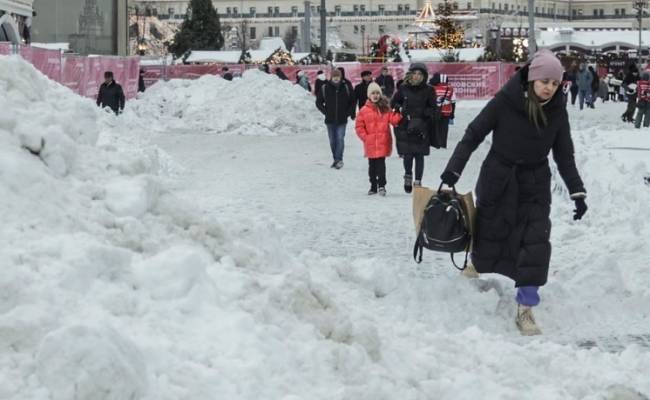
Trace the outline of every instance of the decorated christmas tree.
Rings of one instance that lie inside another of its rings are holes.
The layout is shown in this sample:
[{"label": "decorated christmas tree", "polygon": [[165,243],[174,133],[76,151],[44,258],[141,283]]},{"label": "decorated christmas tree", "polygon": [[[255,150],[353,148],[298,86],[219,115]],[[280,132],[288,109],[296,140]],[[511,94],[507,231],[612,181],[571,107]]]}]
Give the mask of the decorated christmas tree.
[{"label": "decorated christmas tree", "polygon": [[464,30],[453,18],[453,3],[446,0],[442,3],[441,3],[434,23],[437,25],[437,30],[435,35],[431,40],[431,44],[433,48],[442,49],[450,49],[462,47],[464,39]]}]

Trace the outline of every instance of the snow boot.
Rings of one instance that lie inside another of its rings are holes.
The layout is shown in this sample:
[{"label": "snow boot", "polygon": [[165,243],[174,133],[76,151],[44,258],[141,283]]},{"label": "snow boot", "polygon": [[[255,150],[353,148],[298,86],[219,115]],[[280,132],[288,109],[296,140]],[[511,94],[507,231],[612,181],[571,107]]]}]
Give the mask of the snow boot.
[{"label": "snow boot", "polygon": [[541,335],[542,333],[535,321],[532,311],[532,307],[518,304],[516,323],[517,326],[523,336],[530,336]]},{"label": "snow boot", "polygon": [[340,160],[336,162],[334,166],[335,169],[341,169],[344,165],[343,161],[341,160]]},{"label": "snow boot", "polygon": [[386,195],[386,191],[385,187],[381,186],[383,187],[379,187],[378,191],[379,195],[385,197]]},{"label": "snow boot", "polygon": [[407,193],[411,193],[412,191],[413,180],[412,179],[412,175],[405,175],[404,178],[404,191]]},{"label": "snow boot", "polygon": [[468,262],[466,267],[461,273],[463,276],[469,279],[475,279],[480,277],[480,275],[476,270],[474,265],[470,262]]},{"label": "snow boot", "polygon": [[370,188],[368,192],[368,195],[373,195],[377,194],[377,185],[373,183]]},{"label": "snow boot", "polygon": [[337,163],[336,159],[331,165],[330,168],[335,168]]},{"label": "snow boot", "polygon": [[421,181],[419,180],[414,180],[413,182],[413,186],[421,187]]}]

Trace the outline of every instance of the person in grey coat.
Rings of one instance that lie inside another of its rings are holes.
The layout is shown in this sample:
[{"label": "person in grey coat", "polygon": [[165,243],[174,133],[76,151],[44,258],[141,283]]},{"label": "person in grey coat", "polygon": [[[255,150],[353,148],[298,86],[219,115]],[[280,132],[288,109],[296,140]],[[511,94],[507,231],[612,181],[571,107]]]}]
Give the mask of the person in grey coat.
[{"label": "person in grey coat", "polygon": [[588,70],[586,68],[584,64],[580,64],[579,69],[577,76],[577,80],[579,101],[580,111],[584,108],[585,101],[589,104],[591,100],[592,96],[592,92],[593,74]]}]

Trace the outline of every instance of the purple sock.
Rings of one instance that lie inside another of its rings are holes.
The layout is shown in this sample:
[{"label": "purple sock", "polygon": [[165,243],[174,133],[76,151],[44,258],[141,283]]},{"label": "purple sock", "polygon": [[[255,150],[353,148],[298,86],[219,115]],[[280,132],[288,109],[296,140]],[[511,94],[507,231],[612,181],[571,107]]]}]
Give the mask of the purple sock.
[{"label": "purple sock", "polygon": [[534,286],[523,286],[518,288],[516,298],[517,303],[526,306],[537,306],[540,301],[540,297],[538,293],[538,287]]}]

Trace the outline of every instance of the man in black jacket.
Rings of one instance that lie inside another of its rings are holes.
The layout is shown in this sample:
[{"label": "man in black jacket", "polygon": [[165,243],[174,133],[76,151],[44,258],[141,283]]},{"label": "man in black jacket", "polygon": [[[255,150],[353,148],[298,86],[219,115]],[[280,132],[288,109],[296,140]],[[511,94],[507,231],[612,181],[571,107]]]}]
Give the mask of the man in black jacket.
[{"label": "man in black jacket", "polygon": [[145,92],[146,88],[146,87],[144,79],[145,71],[141,69],[139,72],[138,88],[138,92]]},{"label": "man in black jacket", "polygon": [[107,70],[104,74],[105,82],[100,87],[96,103],[99,106],[103,108],[108,107],[117,114],[121,113],[123,111],[125,104],[125,96],[121,85],[114,81],[114,77],[113,72]]},{"label": "man in black jacket", "polygon": [[341,169],[343,164],[344,138],[348,117],[355,118],[355,111],[356,105],[353,92],[349,87],[342,79],[342,73],[338,70],[333,70],[330,81],[324,84],[321,90],[317,92],[316,106],[325,116],[325,123],[327,127],[333,159],[332,168]]},{"label": "man in black jacket", "polygon": [[395,91],[395,83],[393,77],[389,73],[388,67],[384,66],[381,71],[381,75],[376,78],[376,83],[380,85],[384,94],[390,99]]},{"label": "man in black jacket", "polygon": [[367,100],[367,92],[369,84],[372,82],[372,73],[366,70],[361,73],[362,81],[354,88],[354,92],[355,96],[358,106],[359,110],[364,106]]},{"label": "man in black jacket", "polygon": [[228,67],[223,67],[222,72],[222,78],[226,80],[231,81],[233,80],[233,76]]}]

